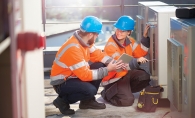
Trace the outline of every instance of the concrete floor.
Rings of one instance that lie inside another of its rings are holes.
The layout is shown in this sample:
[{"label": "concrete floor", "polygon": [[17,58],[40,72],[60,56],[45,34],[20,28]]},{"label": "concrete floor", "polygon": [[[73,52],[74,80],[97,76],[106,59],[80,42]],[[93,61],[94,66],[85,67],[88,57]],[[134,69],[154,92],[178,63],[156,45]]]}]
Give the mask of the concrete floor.
[{"label": "concrete floor", "polygon": [[[119,107],[113,106],[109,104],[101,97],[100,93],[103,88],[101,86],[99,90],[98,89],[98,93],[96,96],[97,101],[100,102],[104,102],[106,105],[106,109],[100,110],[95,110],[91,109],[83,110],[79,109],[79,102],[70,105],[71,109],[73,109],[75,110],[75,114],[73,115],[65,116],[59,112],[59,110],[52,104],[53,100],[57,97],[57,95],[50,84],[49,85],[50,80],[49,79],[45,79],[45,112],[46,118],[171,118],[168,112],[170,111],[170,109],[168,103],[160,103],[163,104],[159,107],[157,107],[156,111],[152,113],[147,113],[139,111],[137,111],[136,107],[138,99],[139,93],[136,93],[134,94],[136,99],[135,100],[133,105],[128,107]],[[164,114],[168,113],[167,115]]]}]

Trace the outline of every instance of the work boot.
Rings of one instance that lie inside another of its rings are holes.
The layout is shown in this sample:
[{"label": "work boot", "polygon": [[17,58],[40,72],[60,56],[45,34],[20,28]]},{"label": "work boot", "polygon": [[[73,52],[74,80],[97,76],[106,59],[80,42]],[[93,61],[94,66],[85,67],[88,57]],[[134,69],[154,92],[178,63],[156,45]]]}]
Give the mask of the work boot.
[{"label": "work boot", "polygon": [[92,98],[88,100],[84,100],[80,101],[79,108],[82,109],[105,109],[106,107],[107,106],[103,103],[98,103],[95,99],[95,97]]},{"label": "work boot", "polygon": [[75,111],[71,109],[70,108],[69,104],[65,103],[63,99],[59,97],[57,97],[53,102],[54,106],[59,109],[62,114],[66,115],[70,115],[75,114]]}]

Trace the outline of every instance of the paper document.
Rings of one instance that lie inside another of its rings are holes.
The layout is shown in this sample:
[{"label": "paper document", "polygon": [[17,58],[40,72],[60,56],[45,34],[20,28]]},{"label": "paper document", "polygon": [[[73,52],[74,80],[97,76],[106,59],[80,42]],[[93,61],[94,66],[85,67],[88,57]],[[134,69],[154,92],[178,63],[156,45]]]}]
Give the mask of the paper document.
[{"label": "paper document", "polygon": [[[133,58],[133,57],[127,54],[123,53],[118,59],[117,61],[122,60],[123,63],[128,63],[129,65],[129,63]],[[123,70],[122,67],[121,69],[118,69],[115,71],[119,72]]]}]

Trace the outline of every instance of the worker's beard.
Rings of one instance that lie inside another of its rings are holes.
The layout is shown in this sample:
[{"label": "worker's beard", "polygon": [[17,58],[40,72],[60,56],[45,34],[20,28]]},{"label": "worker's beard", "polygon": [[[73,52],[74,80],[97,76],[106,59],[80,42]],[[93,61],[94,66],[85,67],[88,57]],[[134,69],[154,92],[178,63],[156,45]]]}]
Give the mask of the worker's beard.
[{"label": "worker's beard", "polygon": [[92,38],[88,40],[87,44],[90,45],[94,44],[95,40],[94,35]]}]

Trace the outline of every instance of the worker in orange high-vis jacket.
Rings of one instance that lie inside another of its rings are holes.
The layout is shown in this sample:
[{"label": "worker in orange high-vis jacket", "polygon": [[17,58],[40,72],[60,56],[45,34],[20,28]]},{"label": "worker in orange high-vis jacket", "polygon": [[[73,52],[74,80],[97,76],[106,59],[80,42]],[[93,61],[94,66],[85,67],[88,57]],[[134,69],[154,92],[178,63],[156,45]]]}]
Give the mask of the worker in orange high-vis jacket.
[{"label": "worker in orange high-vis jacket", "polygon": [[[100,84],[103,77],[104,77],[111,71],[121,68],[125,68],[125,64],[120,61],[114,61],[114,59],[106,55],[101,50],[96,48],[94,44],[96,38],[97,38],[98,34],[102,32],[102,22],[96,17],[92,16],[88,16],[83,19],[80,25],[80,30],[75,31],[75,32],[61,47],[58,51],[52,66],[50,78],[52,79],[50,83],[58,94],[59,95],[53,102],[56,108],[58,108],[62,114],[67,115],[73,114],[76,112],[70,108],[70,104],[77,103],[75,102],[80,101],[79,108],[82,109],[105,109],[106,107],[104,103],[98,103],[95,98]],[[88,61],[94,64],[89,65]]]},{"label": "worker in orange high-vis jacket", "polygon": [[[134,29],[135,23],[133,19],[129,16],[124,15],[120,17],[114,25],[116,29],[115,34],[114,34],[109,38],[105,47],[104,50],[107,54],[115,59],[117,59],[124,53],[134,57],[134,59],[129,62],[129,68],[120,72],[112,71],[114,72],[109,72],[109,75],[103,78],[102,83],[104,87],[104,89],[101,93],[103,98],[107,101],[114,105],[119,106],[129,106],[133,104],[134,102],[134,97],[132,93],[133,92],[137,92],[148,86],[150,81],[149,68],[144,65],[148,60],[143,57],[147,55],[149,48],[150,40],[148,36],[147,37],[149,27],[148,24],[144,30],[144,32],[143,37],[140,44],[138,44],[131,36],[130,38],[131,33]],[[146,68],[141,68],[144,67]]]}]

